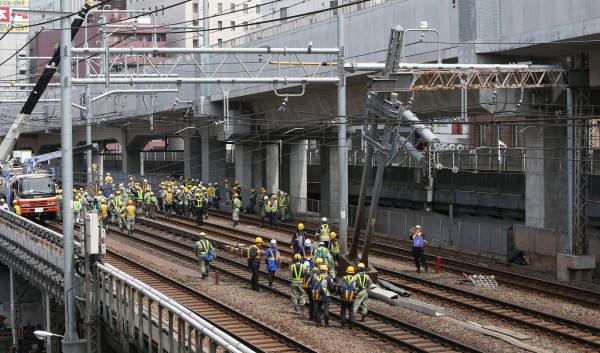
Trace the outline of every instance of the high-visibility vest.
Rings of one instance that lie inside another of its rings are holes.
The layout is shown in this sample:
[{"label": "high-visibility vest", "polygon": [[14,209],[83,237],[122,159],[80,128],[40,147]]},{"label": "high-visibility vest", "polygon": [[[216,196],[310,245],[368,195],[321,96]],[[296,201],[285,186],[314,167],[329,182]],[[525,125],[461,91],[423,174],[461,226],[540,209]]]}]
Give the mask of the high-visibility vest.
[{"label": "high-visibility vest", "polygon": [[207,254],[209,250],[210,247],[209,242],[207,239],[203,239],[205,240],[200,240],[200,243],[203,245],[204,249],[203,251],[199,251],[199,254]]},{"label": "high-visibility vest", "polygon": [[293,263],[292,268],[294,275],[292,279],[293,280],[298,281],[303,280],[303,276],[302,274],[304,267],[303,269],[303,264],[299,262],[298,262],[294,264]]},{"label": "high-visibility vest", "polygon": [[136,193],[136,199],[139,200],[143,200],[143,191],[140,189],[138,189]]},{"label": "high-visibility vest", "polygon": [[166,197],[167,202],[171,203],[173,200],[173,195],[172,193],[168,193],[167,192]]},{"label": "high-visibility vest", "polygon": [[102,217],[103,216],[107,216],[107,210],[108,206],[105,204],[101,204],[100,208],[101,212]]},{"label": "high-visibility vest", "polygon": [[[312,260],[314,251],[314,248],[310,247],[303,247],[302,250],[302,255],[303,259],[305,259]],[[306,254],[306,249],[309,248],[310,248],[310,253],[308,254]]]},{"label": "high-visibility vest", "polygon": [[253,245],[248,248],[248,252],[247,255],[248,259],[251,259],[250,252],[250,251],[253,247],[256,248],[257,252],[257,255],[253,258],[258,259],[260,259],[260,249],[255,245]]},{"label": "high-visibility vest", "polygon": [[238,199],[240,198],[235,198],[234,201],[234,208],[240,208],[242,205],[240,200]]},{"label": "high-visibility vest", "polygon": [[196,207],[199,208],[203,207],[204,200],[202,196],[199,196],[196,200]]},{"label": "high-visibility vest", "polygon": [[330,237],[330,233],[329,228],[327,224],[322,224],[321,227],[322,231],[320,235],[320,239],[327,239]]},{"label": "high-visibility vest", "polygon": [[266,259],[266,260],[271,261],[277,261],[279,257],[279,253],[277,249],[271,248],[269,250],[268,248],[266,255],[268,254],[268,256]]},{"label": "high-visibility vest", "polygon": [[136,216],[135,215],[135,206],[131,205],[127,206],[127,216],[132,217]]},{"label": "high-visibility vest", "polygon": [[80,209],[80,201],[76,200],[74,201],[73,202],[73,207],[74,211],[79,211]]},{"label": "high-visibility vest", "polygon": [[361,290],[362,289],[365,289],[366,283],[366,274],[364,273],[360,273],[355,276],[355,277],[360,285]]},{"label": "high-visibility vest", "polygon": [[337,241],[331,241],[330,244],[330,249],[332,253],[339,253],[339,241],[335,240]]},{"label": "high-visibility vest", "polygon": [[20,215],[21,215],[21,209],[19,205],[16,205],[14,206],[15,210],[15,214]]}]

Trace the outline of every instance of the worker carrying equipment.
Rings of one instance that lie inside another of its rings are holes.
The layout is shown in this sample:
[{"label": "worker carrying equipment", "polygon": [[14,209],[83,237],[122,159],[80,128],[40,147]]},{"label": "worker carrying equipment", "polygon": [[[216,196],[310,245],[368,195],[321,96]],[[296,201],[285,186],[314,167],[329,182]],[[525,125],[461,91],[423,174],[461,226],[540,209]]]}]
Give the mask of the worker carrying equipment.
[{"label": "worker carrying equipment", "polygon": [[260,261],[261,253],[260,247],[261,247],[263,241],[261,237],[257,237],[254,244],[248,248],[248,265],[252,271],[252,289],[260,292],[261,291],[259,284]]},{"label": "worker carrying equipment", "polygon": [[415,265],[418,273],[420,273],[420,268],[422,265],[425,269],[425,272],[428,272],[428,267],[425,259],[424,250],[424,244],[428,243],[424,238],[420,225],[416,225],[414,231],[409,238],[409,239],[413,241],[413,246],[412,248]]}]

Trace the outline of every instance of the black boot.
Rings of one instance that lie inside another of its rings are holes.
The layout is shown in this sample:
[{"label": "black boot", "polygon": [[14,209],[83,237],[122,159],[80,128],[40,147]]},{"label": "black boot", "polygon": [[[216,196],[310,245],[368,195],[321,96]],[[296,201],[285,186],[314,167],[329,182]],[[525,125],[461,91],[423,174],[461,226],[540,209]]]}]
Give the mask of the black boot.
[{"label": "black boot", "polygon": [[353,323],[351,320],[349,323],[349,329],[352,330],[353,328]]},{"label": "black boot", "polygon": [[325,318],[325,327],[328,328],[330,327],[328,318]]},{"label": "black boot", "polygon": [[340,326],[340,327],[342,330],[345,326],[345,320],[342,320]]}]

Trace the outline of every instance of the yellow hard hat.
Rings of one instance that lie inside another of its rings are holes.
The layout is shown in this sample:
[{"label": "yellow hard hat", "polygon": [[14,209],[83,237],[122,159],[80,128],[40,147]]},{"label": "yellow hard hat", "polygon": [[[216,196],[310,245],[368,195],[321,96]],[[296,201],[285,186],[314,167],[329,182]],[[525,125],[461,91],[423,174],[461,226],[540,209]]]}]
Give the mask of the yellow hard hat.
[{"label": "yellow hard hat", "polygon": [[135,179],[132,177],[130,177],[129,180],[132,181]]},{"label": "yellow hard hat", "polygon": [[226,178],[224,181],[225,181],[226,183],[230,181]]},{"label": "yellow hard hat", "polygon": [[220,184],[216,181],[214,184],[216,186]]},{"label": "yellow hard hat", "polygon": [[98,195],[102,195],[102,191],[98,191]]},{"label": "yellow hard hat", "polygon": [[119,195],[120,193],[119,189],[118,191],[117,189],[116,194]]},{"label": "yellow hard hat", "polygon": [[348,266],[347,269],[346,273],[347,272],[349,274],[354,274],[355,272],[355,268],[352,266]]},{"label": "yellow hard hat", "polygon": [[101,203],[105,204],[103,203],[106,203],[106,199],[102,199],[101,202]]},{"label": "yellow hard hat", "polygon": [[1,200],[0,198],[0,202],[4,203],[5,201],[5,200],[3,197]]},{"label": "yellow hard hat", "polygon": [[73,193],[76,193],[77,191],[77,190],[75,187],[73,190]]},{"label": "yellow hard hat", "polygon": [[17,205],[16,204],[18,203],[17,200],[13,200],[13,204]]},{"label": "yellow hard hat", "polygon": [[278,198],[277,194],[273,194],[272,197],[273,199],[277,199]]},{"label": "yellow hard hat", "polygon": [[123,204],[122,200],[121,202],[120,200],[118,203],[119,206],[122,206]]},{"label": "yellow hard hat", "polygon": [[238,184],[238,180],[235,180],[234,183],[237,184]]},{"label": "yellow hard hat", "polygon": [[255,192],[255,189],[253,188],[250,189],[251,192]]},{"label": "yellow hard hat", "polygon": [[300,254],[298,253],[297,252],[294,256],[294,260],[300,260],[302,258]]},{"label": "yellow hard hat", "polygon": [[366,268],[364,263],[358,263],[357,267],[360,269],[364,269]]},{"label": "yellow hard hat", "polygon": [[150,196],[154,196],[154,192],[150,192]]},{"label": "yellow hard hat", "polygon": [[129,200],[127,204],[129,205],[133,204],[133,201],[131,200]]},{"label": "yellow hard hat", "polygon": [[315,264],[321,264],[323,263],[323,259],[322,258],[318,258],[315,260]]},{"label": "yellow hard hat", "polygon": [[336,237],[336,233],[335,232],[331,232],[330,235],[331,238],[335,238]]},{"label": "yellow hard hat", "polygon": [[328,271],[328,266],[326,265],[322,265],[318,268],[322,271]]},{"label": "yellow hard hat", "polygon": [[[75,200],[79,200],[79,196],[77,196],[76,195]],[[17,201],[16,200],[14,201],[13,202],[13,203]]]},{"label": "yellow hard hat", "polygon": [[168,192],[172,192],[171,188],[168,188],[167,192],[168,190]]},{"label": "yellow hard hat", "polygon": [[255,242],[256,243],[262,243],[263,241],[264,240],[260,237],[256,237]]},{"label": "yellow hard hat", "polygon": [[112,200],[114,198],[114,194],[110,194],[109,198],[110,197]]},{"label": "yellow hard hat", "polygon": [[299,223],[298,225],[298,229],[300,230],[304,229],[304,224],[303,223]]},{"label": "yellow hard hat", "polygon": [[199,236],[200,235],[202,237],[206,236],[206,233],[204,232],[200,232]]}]

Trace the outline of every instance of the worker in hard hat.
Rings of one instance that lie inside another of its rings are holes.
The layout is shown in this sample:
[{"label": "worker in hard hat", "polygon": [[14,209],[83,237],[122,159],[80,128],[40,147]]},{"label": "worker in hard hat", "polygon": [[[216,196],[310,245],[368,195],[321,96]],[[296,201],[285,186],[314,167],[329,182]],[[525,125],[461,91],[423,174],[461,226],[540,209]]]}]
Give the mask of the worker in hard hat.
[{"label": "worker in hard hat", "polygon": [[63,194],[62,189],[58,189],[57,192],[57,199],[58,211],[56,215],[57,219],[61,219],[62,218],[63,208]]},{"label": "worker in hard hat", "polygon": [[118,225],[120,230],[125,230],[126,220],[126,208],[123,202],[124,201],[118,201],[116,210],[118,217]]},{"label": "worker in hard hat", "polygon": [[21,215],[21,208],[17,201],[18,200],[13,200],[13,205],[14,213],[18,215]]},{"label": "worker in hard hat", "polygon": [[105,227],[108,223],[109,219],[108,210],[108,206],[106,203],[106,199],[103,199],[100,201],[99,214],[100,227]]},{"label": "worker in hard hat", "polygon": [[213,246],[210,241],[206,237],[205,232],[200,232],[200,239],[195,243],[194,248],[194,253],[197,254],[201,273],[203,279],[208,277],[209,266],[210,262],[214,259],[215,255],[215,250]]},{"label": "worker in hard hat", "polygon": [[290,246],[293,250],[295,254],[299,253],[301,248],[303,245],[305,239],[307,239],[307,235],[305,230],[304,229],[304,225],[303,223],[299,223],[296,230],[292,235],[291,244]]},{"label": "worker in hard hat", "polygon": [[333,279],[328,274],[328,269],[327,265],[320,265],[316,279],[316,283],[312,286],[311,290],[312,298],[314,303],[315,311],[313,315],[314,320],[316,323],[317,327],[321,327],[321,316],[324,319],[325,327],[330,327],[328,314],[329,310],[331,292],[334,290]]},{"label": "worker in hard hat", "polygon": [[428,266],[425,259],[424,250],[424,244],[427,244],[427,242],[424,238],[424,233],[423,235],[422,229],[420,225],[416,225],[414,231],[409,238],[413,243],[413,247],[412,248],[413,252],[413,256],[417,272],[420,272],[421,265],[425,268],[425,272],[428,272]]},{"label": "worker in hard hat", "polygon": [[312,270],[313,265],[315,250],[314,246],[311,243],[310,239],[305,239],[304,244],[304,246],[300,249],[300,253],[304,262],[309,262],[310,267]]},{"label": "worker in hard hat", "polygon": [[156,218],[156,212],[158,211],[159,205],[157,197],[155,196],[154,192],[151,191],[149,194],[149,199],[147,205],[147,217],[154,219]]},{"label": "worker in hard hat", "polygon": [[302,258],[300,254],[296,253],[293,257],[293,263],[290,267],[290,277],[291,279],[290,284],[291,296],[292,304],[296,313],[301,312],[299,313],[303,313],[303,309],[305,304],[304,291],[302,284],[304,277],[308,270],[308,268],[305,268],[302,262]]},{"label": "worker in hard hat", "polygon": [[173,210],[174,201],[174,197],[173,192],[171,188],[168,188],[164,198],[165,206],[165,214],[167,218],[168,218],[170,214]]},{"label": "worker in hard hat", "polygon": [[275,276],[275,272],[277,271],[279,264],[279,252],[277,248],[277,242],[275,238],[270,241],[270,247],[266,250],[265,255],[265,260],[268,273],[268,278],[269,286],[273,288],[273,283]]},{"label": "worker in hard hat", "polygon": [[322,223],[317,230],[315,234],[316,241],[318,242],[322,242],[324,243],[326,248],[330,247],[329,246],[330,238],[330,230],[327,217],[322,217],[321,219],[321,223]]},{"label": "worker in hard hat", "polygon": [[110,223],[115,224],[117,223],[117,219],[118,215],[117,210],[118,201],[116,199],[114,194],[110,194],[109,196],[108,203],[108,210],[107,208]]},{"label": "worker in hard hat", "polygon": [[246,209],[246,213],[249,214],[254,214],[257,201],[258,195],[255,190],[255,188],[251,188],[250,191],[249,201],[248,206]]},{"label": "worker in hard hat", "polygon": [[10,209],[4,198],[1,198],[0,201],[0,209],[5,210],[10,212]]},{"label": "worker in hard hat", "polygon": [[339,261],[339,240],[335,232],[331,232],[330,235],[329,249],[333,258],[335,261]]},{"label": "worker in hard hat", "polygon": [[346,323],[346,312],[348,312],[348,318],[349,328],[353,330],[354,318],[354,311],[353,307],[356,296],[356,289],[355,268],[352,266],[348,266],[346,271],[346,275],[342,279],[340,283],[340,299],[341,309],[340,314],[341,328],[344,328]]},{"label": "worker in hard hat", "polygon": [[203,210],[206,204],[205,205],[205,200],[202,194],[198,192],[197,192],[193,200],[194,204],[194,212],[197,222],[198,225],[202,225],[204,224],[203,217],[204,212]]},{"label": "worker in hard hat", "polygon": [[220,210],[220,204],[222,196],[221,193],[221,189],[218,181],[215,181],[214,186],[214,199],[213,204],[217,210]]},{"label": "worker in hard hat", "polygon": [[289,217],[289,197],[287,193],[282,191],[279,196],[278,205],[279,217],[281,221],[285,221],[290,218]]},{"label": "worker in hard hat", "polygon": [[263,187],[261,187],[257,197],[258,214],[263,218],[264,218],[264,208],[266,200],[268,199],[266,189]]},{"label": "worker in hard hat", "polygon": [[135,225],[136,208],[132,200],[129,200],[126,209],[126,225],[127,231],[130,236],[133,234]]},{"label": "worker in hard hat", "polygon": [[109,174],[111,173],[107,173],[104,179],[105,184],[108,185],[112,185],[113,183],[113,179],[111,175]]},{"label": "worker in hard hat", "polygon": [[79,196],[75,196],[75,198],[73,202],[74,220],[75,225],[76,224],[80,222],[80,215],[82,207],[81,203],[80,198]]},{"label": "worker in hard hat", "polygon": [[273,225],[277,216],[278,204],[277,202],[278,196],[277,194],[273,194],[271,199],[267,200],[265,205],[266,217],[269,221],[270,224]]},{"label": "worker in hard hat", "polygon": [[232,213],[233,227],[237,226],[239,222],[240,211],[242,204],[238,194],[236,192],[233,196],[232,207]]},{"label": "worker in hard hat", "polygon": [[247,255],[248,262],[248,266],[252,269],[252,277],[251,281],[252,285],[252,290],[261,291],[259,284],[260,262],[261,252],[261,248],[263,241],[261,237],[256,237],[254,244],[249,247]]},{"label": "worker in hard hat", "polygon": [[229,204],[230,204],[231,201],[232,191],[229,181],[230,180],[226,178],[224,181],[224,186],[226,198],[226,203]]},{"label": "worker in hard hat", "polygon": [[356,286],[357,290],[355,302],[353,307],[354,315],[358,313],[362,314],[361,322],[364,322],[368,313],[368,295],[367,291],[373,283],[370,277],[366,272],[366,267],[364,263],[359,263],[357,266],[358,272],[355,276]]}]

